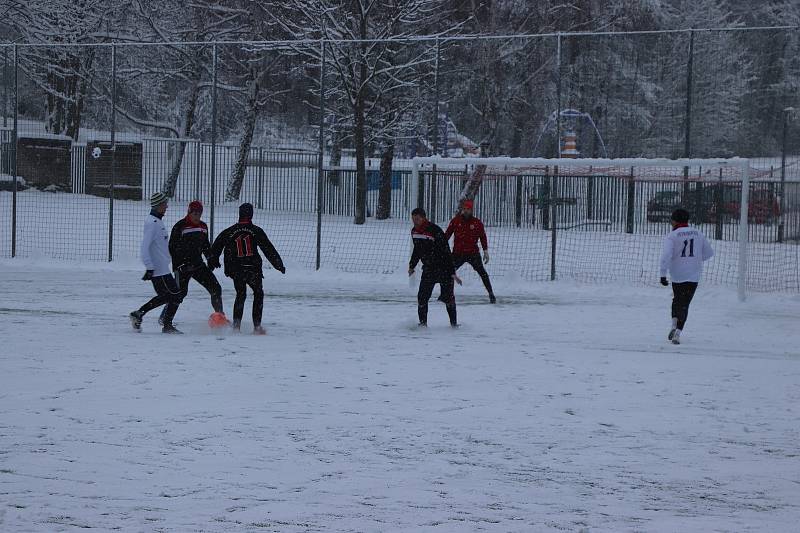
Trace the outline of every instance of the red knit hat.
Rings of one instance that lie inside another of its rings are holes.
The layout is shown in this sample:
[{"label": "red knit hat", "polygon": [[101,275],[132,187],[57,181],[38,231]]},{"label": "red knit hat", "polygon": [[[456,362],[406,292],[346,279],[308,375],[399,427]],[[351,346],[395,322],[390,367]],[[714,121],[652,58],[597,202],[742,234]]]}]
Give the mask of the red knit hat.
[{"label": "red knit hat", "polygon": [[198,212],[202,214],[203,210],[203,205],[200,201],[196,200],[190,203],[188,207],[188,211],[189,213],[194,212]]},{"label": "red knit hat", "polygon": [[474,201],[472,200],[464,200],[462,204],[462,208],[472,210],[474,207]]}]

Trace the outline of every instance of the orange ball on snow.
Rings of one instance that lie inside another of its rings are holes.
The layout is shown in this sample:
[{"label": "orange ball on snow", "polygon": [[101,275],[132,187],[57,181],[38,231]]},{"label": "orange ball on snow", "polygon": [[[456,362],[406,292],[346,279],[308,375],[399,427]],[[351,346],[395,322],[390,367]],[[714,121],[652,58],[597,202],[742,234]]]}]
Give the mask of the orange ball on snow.
[{"label": "orange ball on snow", "polygon": [[211,314],[208,320],[209,327],[213,329],[224,327],[228,325],[228,321],[224,313],[215,312]]}]

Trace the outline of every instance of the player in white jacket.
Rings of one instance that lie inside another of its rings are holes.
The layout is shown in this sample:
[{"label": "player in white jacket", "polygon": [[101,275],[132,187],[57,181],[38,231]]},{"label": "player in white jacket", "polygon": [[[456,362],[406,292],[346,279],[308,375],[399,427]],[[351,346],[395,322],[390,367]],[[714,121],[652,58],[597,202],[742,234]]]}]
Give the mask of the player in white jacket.
[{"label": "player in white jacket", "polygon": [[168,197],[159,191],[150,197],[151,211],[145,222],[141,247],[141,257],[146,269],[145,274],[142,279],[151,281],[156,291],[157,295],[137,310],[130,313],[131,324],[135,330],[140,331],[143,317],[149,311],[166,304],[166,308],[163,317],[163,333],[180,334],[181,332],[175,328],[172,322],[182,300],[182,294],[173,276],[170,266],[171,258],[168,245],[169,235],[164,225],[162,218],[168,207]]},{"label": "player in white jacket", "polygon": [[680,344],[680,336],[688,316],[688,311],[702,274],[703,263],[713,257],[714,251],[702,232],[688,225],[689,213],[683,209],[678,209],[673,212],[671,219],[672,230],[664,239],[660,261],[660,283],[665,286],[670,285],[667,276],[668,272],[672,282],[673,293],[672,310],[672,327],[667,338],[674,344]]}]

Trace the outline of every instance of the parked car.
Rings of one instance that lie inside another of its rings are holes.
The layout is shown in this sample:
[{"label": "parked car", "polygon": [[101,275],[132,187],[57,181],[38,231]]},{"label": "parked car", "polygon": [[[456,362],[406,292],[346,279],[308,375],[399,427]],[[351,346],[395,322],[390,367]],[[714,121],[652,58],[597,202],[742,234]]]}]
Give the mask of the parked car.
[{"label": "parked car", "polygon": [[[771,224],[777,220],[780,216],[780,204],[776,194],[768,189],[758,189],[751,192],[748,203],[748,218],[749,222],[757,224]],[[738,187],[729,187],[733,194],[726,198],[722,207],[722,213],[729,219],[738,218],[740,210],[740,193],[741,189]]]},{"label": "parked car", "polygon": [[647,204],[647,222],[669,222],[673,211],[678,208],[682,207],[681,193],[677,191],[658,191],[655,195]]},{"label": "parked car", "polygon": [[[740,210],[741,187],[725,184],[707,184],[702,187],[690,189],[686,195],[681,191],[658,191],[647,205],[647,221],[652,222],[668,222],[673,211],[678,208],[683,208],[690,212],[693,221],[699,223],[727,222],[738,219]],[[748,220],[752,223],[760,224],[771,223],[780,216],[780,206],[776,195],[770,189],[755,189],[749,197]]]}]

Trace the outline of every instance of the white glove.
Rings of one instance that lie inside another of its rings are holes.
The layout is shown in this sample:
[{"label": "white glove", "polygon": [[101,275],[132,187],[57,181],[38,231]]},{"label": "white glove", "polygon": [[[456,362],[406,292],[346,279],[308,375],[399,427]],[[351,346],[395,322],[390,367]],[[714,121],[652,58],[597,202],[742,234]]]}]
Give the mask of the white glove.
[{"label": "white glove", "polygon": [[488,250],[484,250],[483,255],[483,259],[485,264],[488,264],[490,260],[490,256]]}]

